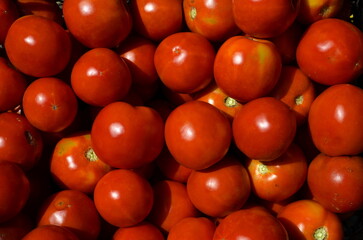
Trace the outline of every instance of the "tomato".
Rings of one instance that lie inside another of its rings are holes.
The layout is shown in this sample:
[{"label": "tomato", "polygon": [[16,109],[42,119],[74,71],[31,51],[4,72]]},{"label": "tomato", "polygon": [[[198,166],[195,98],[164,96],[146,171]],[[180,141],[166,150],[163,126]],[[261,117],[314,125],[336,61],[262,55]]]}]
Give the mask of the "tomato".
[{"label": "tomato", "polygon": [[324,207],[329,210],[336,213],[343,213],[352,212],[363,208],[363,192],[357,190],[363,188],[363,157],[359,156],[343,156],[331,157],[321,153],[313,159],[309,166],[308,170],[307,181],[309,189],[314,199],[320,203]]},{"label": "tomato", "polygon": [[363,152],[363,117],[362,113],[363,109],[363,90],[356,86],[349,84],[337,84],[326,89],[320,94],[317,97],[312,104],[310,109],[308,121],[311,136],[314,143],[318,150],[330,156],[351,155],[356,155]]},{"label": "tomato", "polygon": [[81,239],[97,239],[100,231],[100,219],[94,203],[90,197],[80,191],[72,190],[61,190],[49,196],[42,204],[39,210],[37,222],[38,226],[51,225],[61,226],[71,230]]},{"label": "tomato", "polygon": [[9,29],[12,24],[20,15],[19,11],[16,4],[11,0],[4,0],[0,2],[0,23],[1,21],[0,28],[0,45],[2,45],[5,41],[6,36]]},{"label": "tomato", "polygon": [[282,65],[280,55],[275,45],[269,40],[253,38],[245,36],[235,36],[226,40],[217,51],[214,64],[214,75],[217,86],[230,97],[242,102],[246,102],[265,95],[270,92],[277,82],[280,75]]},{"label": "tomato", "polygon": [[72,134],[71,136],[65,137],[59,140],[54,148],[52,156],[50,160],[50,171],[57,184],[63,188],[77,190],[86,193],[92,193],[99,179],[104,175],[111,170],[111,167],[98,158],[91,146],[91,140],[90,133],[86,132],[83,132],[78,134]]},{"label": "tomato", "polygon": [[160,230],[154,225],[146,221],[145,221],[133,226],[121,228],[117,229],[117,230],[114,234],[112,239],[115,240],[131,240],[129,239],[136,240],[164,240],[164,237]]},{"label": "tomato", "polygon": [[102,218],[111,224],[118,227],[128,227],[143,222],[150,212],[154,202],[152,188],[149,182],[144,178],[138,174],[130,170],[124,169],[114,169],[103,176],[98,182],[94,191],[94,201],[97,209]]},{"label": "tomato", "polygon": [[0,224],[0,234],[2,238],[2,240],[17,240],[21,239],[35,227],[33,221],[33,219],[29,216],[21,212],[19,214],[12,218],[8,221]]},{"label": "tomato", "polygon": [[90,105],[103,106],[122,99],[126,97],[130,89],[132,80],[130,71],[125,61],[113,50],[106,48],[93,48],[82,55],[76,62],[73,67],[71,75],[71,86],[75,93],[81,100]]},{"label": "tomato", "polygon": [[300,0],[261,0],[257,1],[253,0],[234,0],[232,6],[233,14],[236,24],[245,34],[260,38],[269,38],[274,37],[284,32],[295,20],[297,16],[300,4]]},{"label": "tomato", "polygon": [[236,34],[237,34],[241,31],[236,25],[233,17],[232,8],[232,0],[214,0],[210,1],[202,0],[183,0],[183,9],[185,21],[190,31],[198,33],[202,35],[212,42],[222,42]]},{"label": "tomato", "polygon": [[39,131],[33,127],[25,117],[16,113],[9,112],[5,112],[0,114],[0,160],[12,162],[18,164],[23,170],[27,171],[33,168],[38,162],[40,158],[43,151],[43,140]]},{"label": "tomato", "polygon": [[122,0],[113,0],[109,1],[97,0],[66,0],[63,5],[63,13],[65,22],[67,27],[74,37],[84,45],[90,48],[108,48],[115,47],[127,38],[131,31],[132,27],[132,18],[127,8]]},{"label": "tomato", "polygon": [[96,117],[93,123],[91,131],[92,146],[96,154],[106,163],[113,167],[120,168],[128,168],[130,169],[140,167],[155,160],[161,151],[164,145],[164,122],[156,110],[145,106],[133,106],[124,102],[115,102],[108,105],[101,110]]},{"label": "tomato", "polygon": [[167,240],[209,240],[213,239],[214,232],[216,227],[213,221],[208,218],[204,217],[186,217],[181,220],[177,223],[171,228],[167,237]]},{"label": "tomato", "polygon": [[313,80],[321,84],[327,85],[331,85],[351,82],[363,73],[363,59],[361,58],[363,50],[363,35],[361,31],[351,23],[343,20],[332,18],[328,18],[317,21],[311,24],[305,32],[298,45],[296,53],[296,59],[299,66],[306,75]]},{"label": "tomato", "polygon": [[287,105],[278,99],[271,97],[262,97],[246,103],[236,115],[233,120],[232,127],[234,140],[238,149],[248,157],[252,159],[257,159],[262,161],[266,161],[275,159],[282,155],[288,148],[294,139],[296,132],[296,119],[293,111],[289,109]]},{"label": "tomato", "polygon": [[130,6],[130,10],[132,15],[133,23],[133,28],[135,32],[151,40],[159,42],[166,37],[177,32],[181,31],[183,23],[183,13],[182,0],[132,0]]},{"label": "tomato", "polygon": [[0,179],[2,186],[0,189],[0,224],[10,220],[15,217],[20,213],[29,197],[30,190],[30,186],[29,181],[23,170],[19,166],[14,163],[6,161],[0,161]]},{"label": "tomato", "polygon": [[68,229],[64,227],[53,225],[47,225],[43,226],[40,226],[35,228],[22,238],[22,240],[36,240],[43,239],[62,240],[82,240],[77,237],[75,233]]},{"label": "tomato", "polygon": [[246,203],[251,191],[251,185],[247,170],[240,161],[233,157],[227,156],[224,159],[210,167],[199,171],[194,170],[190,175],[187,182],[187,187],[188,195],[193,204],[198,210],[207,215],[213,217],[224,217],[230,213],[239,209]]},{"label": "tomato", "polygon": [[284,154],[275,160],[266,162],[253,159],[249,159],[246,161],[246,165],[251,181],[252,190],[259,198],[273,202],[280,202],[287,199],[297,192],[303,185],[306,179],[308,168],[308,164],[303,152],[298,145],[291,144]]},{"label": "tomato", "polygon": [[204,37],[198,33],[188,32],[179,32],[168,36],[159,43],[155,52],[154,59],[156,70],[162,82],[169,88],[174,91],[184,93],[193,93],[202,89],[208,85],[213,80],[213,67],[215,52],[211,43]]},{"label": "tomato", "polygon": [[57,78],[51,77],[47,78],[39,78],[33,81],[27,88],[23,96],[23,110],[26,117],[32,125],[41,130],[47,132],[59,132],[70,126],[73,121],[74,120],[78,110],[78,104],[76,96],[71,88],[68,84]]},{"label": "tomato", "polygon": [[188,196],[187,190],[185,184],[171,180],[158,180],[153,185],[154,199],[154,203],[151,211],[147,219],[153,224],[160,228],[164,232],[169,232],[171,228],[181,220],[187,217],[196,217],[201,215],[190,200]]},{"label": "tomato", "polygon": [[294,66],[287,65],[283,66],[280,78],[275,87],[270,94],[271,96],[275,97],[288,105],[293,111],[296,117],[297,122],[297,126],[301,126],[307,119],[310,108],[312,103],[316,97],[315,88],[313,83],[299,68]]},{"label": "tomato", "polygon": [[[200,170],[200,169],[204,169],[216,163],[222,159],[228,151],[232,138],[232,133],[230,123],[226,116],[215,107],[207,103],[199,101],[191,101],[183,104],[174,109],[169,115],[165,124],[165,141],[168,149],[177,162],[188,168]],[[206,147],[211,150],[206,151]]]},{"label": "tomato", "polygon": [[321,0],[317,1],[307,0],[301,0],[300,8],[298,13],[297,20],[297,21],[302,23],[306,25],[312,24],[312,23],[322,19],[337,17],[340,12],[343,8],[344,0]]},{"label": "tomato", "polygon": [[5,40],[5,50],[12,64],[19,70],[25,74],[36,77],[49,77],[59,73],[64,70],[70,58],[71,52],[71,41],[67,32],[57,23],[49,19],[34,15],[29,15],[18,18],[11,26]]},{"label": "tomato", "polygon": [[277,218],[270,214],[266,210],[262,210],[259,208],[245,208],[233,212],[220,221],[220,223],[217,227],[214,235],[213,240],[228,240],[251,239],[285,240],[289,239],[286,231],[282,224],[279,222]]},{"label": "tomato", "polygon": [[303,240],[322,240],[320,239],[338,240],[343,239],[343,229],[342,224],[338,216],[323,207],[323,206],[316,202],[311,200],[297,200],[286,205],[279,213],[277,217],[287,230],[290,239]]}]

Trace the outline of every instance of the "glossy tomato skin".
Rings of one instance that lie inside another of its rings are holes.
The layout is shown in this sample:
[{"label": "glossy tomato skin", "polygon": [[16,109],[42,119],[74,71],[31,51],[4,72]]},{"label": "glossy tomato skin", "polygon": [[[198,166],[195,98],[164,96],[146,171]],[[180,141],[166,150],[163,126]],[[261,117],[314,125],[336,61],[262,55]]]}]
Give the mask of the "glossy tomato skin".
[{"label": "glossy tomato skin", "polygon": [[237,147],[248,157],[252,159],[258,159],[262,161],[266,161],[275,159],[282,155],[288,148],[294,139],[296,132],[296,120],[294,114],[284,102],[272,97],[262,97],[246,103],[236,115],[233,121],[232,127],[234,139]]},{"label": "glossy tomato skin", "polygon": [[61,9],[55,1],[41,0],[16,0],[16,3],[21,15],[34,15],[44,17],[48,19],[52,20],[63,26],[65,24],[64,23],[62,15],[62,11]]},{"label": "glossy tomato skin", "polygon": [[315,2],[310,0],[301,0],[300,7],[298,12],[297,21],[302,23],[306,25],[312,24],[312,23],[322,19],[337,17],[342,9],[344,5],[344,0],[320,0]]},{"label": "glossy tomato skin", "polygon": [[0,2],[0,23],[1,21],[0,30],[0,44],[4,44],[6,36],[9,29],[11,25],[20,15],[19,11],[14,1],[9,0],[5,0]]},{"label": "glossy tomato skin", "polygon": [[154,61],[157,72],[161,80],[166,86],[174,91],[184,93],[193,93],[202,89],[208,85],[213,80],[213,66],[215,55],[215,51],[211,43],[204,37],[198,33],[188,32],[179,32],[168,36],[159,43],[154,56]]},{"label": "glossy tomato skin", "polygon": [[42,17],[34,15],[28,15],[18,18],[11,26],[5,40],[5,49],[11,63],[19,70],[25,74],[35,77],[49,77],[57,74],[64,70],[70,58],[71,52],[71,41],[69,36],[62,26],[52,20]]},{"label": "glossy tomato skin", "polygon": [[132,27],[132,18],[123,1],[121,0],[104,1],[100,0],[66,0],[63,5],[63,13],[65,22],[67,27],[74,37],[84,45],[90,48],[99,48],[97,47],[110,48],[115,47],[123,41],[130,34]]},{"label": "glossy tomato skin", "polygon": [[216,226],[214,222],[210,219],[206,217],[186,217],[173,226],[168,233],[167,240],[209,240],[213,239],[214,234]]},{"label": "glossy tomato skin", "polygon": [[363,164],[363,158],[360,156],[343,156],[331,157],[321,153],[313,159],[309,166],[308,171],[307,181],[309,189],[314,199],[317,201],[327,209],[336,213],[344,213],[351,212],[363,208],[363,195],[362,191],[357,191],[357,189],[361,189],[363,184],[362,178]]},{"label": "glossy tomato skin", "polygon": [[102,177],[97,184],[94,191],[94,200],[97,210],[104,220],[113,225],[119,227],[129,227],[141,223],[147,217],[150,212],[154,202],[152,188],[149,182],[144,178],[138,174],[130,170],[124,169],[114,169]]},{"label": "glossy tomato skin", "polygon": [[19,214],[12,218],[8,221],[1,223],[0,227],[0,231],[2,239],[3,240],[17,240],[21,239],[32,230],[35,228],[35,224],[30,216],[27,215],[22,212],[19,213]]},{"label": "glossy tomato skin", "polygon": [[113,102],[124,99],[127,95],[131,87],[132,79],[130,71],[125,61],[113,50],[106,48],[93,48],[82,55],[76,62],[73,67],[71,75],[71,86],[77,96],[83,101],[88,104],[98,106],[105,106]]},{"label": "glossy tomato skin", "polygon": [[114,102],[103,108],[98,114],[92,125],[91,133],[92,145],[95,152],[103,161],[113,167],[120,168],[126,168],[130,169],[140,167],[153,161],[160,153],[164,145],[164,122],[156,110],[145,106],[133,106],[124,102]]},{"label": "glossy tomato skin", "polygon": [[185,21],[190,31],[198,33],[202,35],[212,42],[222,42],[234,35],[238,34],[241,30],[237,26],[233,18],[232,5],[232,1],[228,0],[214,0],[210,1],[200,0],[183,0],[183,9]]},{"label": "glossy tomato skin", "polygon": [[[188,168],[200,170],[200,169],[204,169],[220,161],[226,154],[229,148],[232,138],[232,133],[230,123],[226,116],[215,107],[207,103],[199,101],[190,101],[179,106],[170,113],[165,124],[165,141],[168,149],[177,162]],[[211,150],[206,151],[206,147]]]},{"label": "glossy tomato skin", "polygon": [[214,235],[213,240],[227,240],[250,239],[262,239],[281,240],[285,240],[289,239],[286,230],[276,217],[272,215],[265,210],[262,210],[258,208],[245,208],[233,212],[220,221],[220,223],[217,227]]},{"label": "glossy tomato skin", "polygon": [[97,239],[100,231],[100,218],[93,201],[89,196],[79,191],[73,190],[61,190],[49,196],[43,203],[39,210],[37,222],[38,226],[51,225],[61,226],[73,231],[77,235],[79,239]]},{"label": "glossy tomato skin", "polygon": [[77,237],[75,233],[68,229],[64,227],[53,225],[45,225],[43,226],[39,226],[35,228],[22,238],[22,240],[34,240],[43,239],[62,240],[81,240],[81,239]]},{"label": "glossy tomato skin", "polygon": [[284,32],[295,20],[297,16],[300,4],[300,0],[263,0],[259,1],[249,0],[234,0],[232,6],[233,14],[236,24],[245,34],[260,38],[269,38],[274,37]]},{"label": "glossy tomato skin", "polygon": [[311,136],[314,143],[318,150],[330,156],[349,155],[356,155],[363,152],[363,129],[362,131],[363,118],[362,114],[363,108],[363,90],[356,86],[349,84],[337,84],[326,89],[315,99],[311,106],[308,120]]},{"label": "glossy tomato skin", "polygon": [[15,217],[19,214],[25,205],[29,197],[30,191],[30,186],[29,181],[23,170],[19,166],[14,163],[5,161],[0,161],[0,179],[2,186],[0,189],[0,223],[6,222]]},{"label": "glossy tomato skin", "polygon": [[40,130],[47,132],[59,132],[71,125],[76,116],[78,109],[78,101],[70,85],[59,79],[54,77],[47,78],[39,78],[33,81],[27,88],[24,93],[22,102],[24,114],[31,124]]},{"label": "glossy tomato skin", "polygon": [[188,196],[196,208],[206,215],[213,217],[224,217],[232,212],[237,210],[244,206],[251,192],[251,183],[246,169],[240,161],[233,157],[225,157],[221,161],[206,169],[196,171],[194,170],[190,175],[187,182],[187,186]]},{"label": "glossy tomato skin", "polygon": [[288,233],[290,239],[302,240],[309,239],[324,239],[324,237],[333,240],[338,240],[343,239],[343,229],[342,224],[338,216],[323,207],[322,205],[315,201],[311,200],[304,200],[300,200],[294,201],[288,204],[278,213],[277,217],[284,226]]},{"label": "glossy tomato skin", "polygon": [[214,63],[214,76],[217,86],[230,97],[242,102],[246,102],[265,95],[270,92],[277,82],[280,75],[282,65],[281,61],[281,57],[275,45],[269,40],[253,38],[245,36],[235,36],[226,40],[217,51]]},{"label": "glossy tomato skin", "polygon": [[170,35],[178,32],[182,29],[183,23],[183,13],[182,0],[135,0],[131,1],[130,10],[132,15],[133,23],[133,28],[135,32],[149,39],[154,41],[159,42],[166,37]]},{"label": "glossy tomato skin", "polygon": [[361,57],[363,50],[363,35],[361,31],[351,23],[340,19],[329,18],[317,21],[310,25],[299,42],[296,53],[296,59],[298,64],[301,69],[308,77],[317,82],[324,85],[330,85],[348,83],[357,78],[363,71],[363,60]]},{"label": "glossy tomato skin", "polygon": [[154,225],[149,222],[145,221],[133,226],[121,228],[118,228],[114,234],[112,239],[115,240],[127,240],[131,239],[136,240],[163,240],[165,239],[161,231]]}]

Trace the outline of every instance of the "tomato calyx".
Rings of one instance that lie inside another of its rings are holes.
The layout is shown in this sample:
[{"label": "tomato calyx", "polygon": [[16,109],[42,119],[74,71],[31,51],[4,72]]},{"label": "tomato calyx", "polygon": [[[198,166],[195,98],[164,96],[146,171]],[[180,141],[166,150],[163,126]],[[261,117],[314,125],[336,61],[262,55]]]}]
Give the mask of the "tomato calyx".
[{"label": "tomato calyx", "polygon": [[238,104],[237,100],[236,100],[232,98],[227,96],[224,100],[224,105],[227,107],[236,107]]},{"label": "tomato calyx", "polygon": [[195,7],[191,7],[190,11],[189,12],[190,17],[193,21],[196,17],[197,15],[197,9]]},{"label": "tomato calyx", "polygon": [[270,172],[269,168],[267,168],[269,167],[261,163],[260,163],[258,164],[256,169],[259,174],[264,175]]},{"label": "tomato calyx", "polygon": [[328,232],[326,227],[324,226],[318,228],[314,231],[313,235],[313,239],[318,240],[324,240],[328,239]]},{"label": "tomato calyx", "polygon": [[295,98],[295,103],[296,105],[300,105],[303,104],[304,100],[304,99],[303,95],[300,95]]},{"label": "tomato calyx", "polygon": [[85,153],[85,157],[86,157],[88,161],[93,162],[97,161],[98,159],[98,157],[92,148],[89,148]]}]

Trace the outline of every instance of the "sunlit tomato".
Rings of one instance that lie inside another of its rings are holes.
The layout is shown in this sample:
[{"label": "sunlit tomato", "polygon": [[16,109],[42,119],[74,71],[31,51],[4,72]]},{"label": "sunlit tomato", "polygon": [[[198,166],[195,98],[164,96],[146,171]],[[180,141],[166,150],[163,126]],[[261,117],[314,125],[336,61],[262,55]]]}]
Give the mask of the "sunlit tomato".
[{"label": "sunlit tomato", "polygon": [[24,15],[35,15],[47,18],[48,19],[52,20],[62,25],[63,25],[62,11],[60,7],[58,5],[56,1],[42,0],[16,0],[16,3],[21,14]]},{"label": "sunlit tomato", "polygon": [[34,223],[32,218],[24,213],[20,212],[18,215],[12,218],[8,221],[0,224],[0,235],[2,240],[19,240],[21,239],[35,227],[35,223]]},{"label": "sunlit tomato", "polygon": [[311,200],[298,200],[293,202],[292,202],[284,207],[277,216],[278,220],[283,224],[289,235],[289,239],[300,240],[317,240],[321,239],[338,240],[343,239],[343,229],[342,224],[339,218],[333,213],[323,207],[323,206],[316,202]]},{"label": "sunlit tomato", "polygon": [[68,84],[57,78],[52,77],[48,78],[40,78],[33,81],[27,88],[23,96],[23,109],[26,117],[32,125],[41,130],[47,132],[58,132],[63,130],[69,126],[73,121],[77,113],[78,107],[77,99],[72,89]]},{"label": "sunlit tomato", "polygon": [[210,1],[202,0],[183,0],[183,4],[184,16],[186,23],[190,31],[198,33],[202,35],[211,41],[216,42],[221,42],[238,33],[241,31],[236,25],[233,17],[232,8],[232,0],[214,0]]},{"label": "sunlit tomato", "polygon": [[0,161],[6,161],[13,162],[19,165],[22,169],[27,171],[34,167],[34,166],[38,161],[42,153],[43,149],[43,140],[41,136],[39,131],[33,127],[25,117],[16,113],[9,112],[5,112],[0,114]]},{"label": "sunlit tomato", "polygon": [[0,193],[0,223],[8,221],[20,213],[29,197],[30,190],[30,186],[29,181],[24,172],[19,166],[14,163],[5,161],[0,161],[0,180],[1,184]]},{"label": "sunlit tomato", "polygon": [[308,171],[307,183],[314,199],[316,200],[326,208],[332,212],[341,213],[351,212],[357,210],[362,209],[363,205],[363,192],[358,190],[363,188],[363,157],[359,156],[343,156],[331,157],[324,154],[320,154],[313,159],[309,166]]},{"label": "sunlit tomato", "polygon": [[91,198],[82,192],[74,190],[62,190],[51,195],[45,200],[40,208],[38,215],[38,226],[49,225],[57,225],[71,230],[81,239],[88,239],[90,240],[97,239],[100,231],[100,218],[93,202]]},{"label": "sunlit tomato", "polygon": [[246,166],[251,180],[252,190],[259,198],[273,202],[279,202],[285,200],[293,195],[301,188],[305,181],[307,176],[308,164],[303,152],[297,145],[291,144],[284,154],[275,160],[266,162],[253,159],[247,159]]},{"label": "sunlit tomato", "polygon": [[280,75],[282,65],[280,55],[276,47],[271,41],[243,36],[234,36],[225,41],[218,50],[215,58],[214,67],[214,75],[217,86],[229,96],[239,101],[245,102],[265,95],[270,92],[277,82]]},{"label": "sunlit tomato", "polygon": [[188,195],[194,206],[203,213],[209,216],[216,217],[224,217],[232,212],[241,208],[246,202],[249,196],[250,196],[251,188],[250,180],[247,171],[240,161],[233,157],[225,157],[224,159],[210,167],[209,168],[197,171],[194,170],[190,175],[187,182],[187,189]]},{"label": "sunlit tomato", "polygon": [[113,50],[106,48],[93,48],[81,56],[73,66],[71,77],[71,85],[76,95],[83,101],[88,104],[99,106],[105,106],[111,103],[125,98],[131,86],[131,73],[125,61]]},{"label": "sunlit tomato", "polygon": [[145,106],[133,106],[124,102],[115,102],[108,105],[101,110],[96,117],[93,123],[91,133],[92,145],[95,152],[103,161],[113,167],[120,168],[135,168],[140,167],[154,160],[160,153],[164,145],[164,122],[156,110]]},{"label": "sunlit tomato", "polygon": [[234,118],[232,127],[234,139],[237,146],[246,156],[252,159],[257,159],[263,161],[273,160],[282,155],[288,148],[294,139],[296,132],[296,119],[293,111],[289,109],[287,105],[278,99],[271,97],[263,97],[251,101],[247,103],[239,110]]},{"label": "sunlit tomato", "polygon": [[342,83],[347,83],[357,78],[363,71],[363,58],[361,57],[363,52],[363,33],[351,23],[343,20],[331,18],[320,20],[315,22],[308,27],[300,41],[297,48],[296,57],[297,62],[302,71],[311,79],[321,84],[328,85],[332,85]]},{"label": "sunlit tomato", "polygon": [[286,231],[282,224],[279,222],[277,218],[267,212],[266,210],[262,210],[258,208],[246,208],[233,212],[220,221],[220,223],[217,227],[214,235],[213,240],[228,240],[251,239],[285,240],[289,239]]},{"label": "sunlit tomato", "polygon": [[172,227],[181,220],[187,217],[196,217],[200,215],[200,214],[194,206],[190,200],[188,196],[186,186],[182,183],[170,180],[161,180],[153,183],[154,200],[154,204],[148,218],[150,222],[157,226],[165,232],[169,232]]},{"label": "sunlit tomato", "polygon": [[186,217],[177,223],[171,228],[167,237],[167,240],[212,240],[216,226],[212,220],[208,218],[204,217]]},{"label": "sunlit tomato", "polygon": [[102,177],[97,184],[94,191],[94,202],[99,213],[106,221],[115,226],[120,227],[128,227],[143,222],[150,212],[154,201],[152,188],[149,182],[144,178],[138,174],[130,170],[124,169],[114,169]]},{"label": "sunlit tomato", "polygon": [[165,142],[170,152],[177,162],[188,168],[200,170],[208,167],[216,163],[222,159],[228,151],[232,138],[231,126],[227,117],[215,107],[205,102],[199,101],[190,101],[179,106],[170,113],[165,124]]},{"label": "sunlit tomato", "polygon": [[163,235],[159,229],[154,225],[146,221],[145,221],[133,226],[121,228],[117,229],[117,230],[114,234],[112,239],[115,240],[131,240],[129,239],[136,240],[163,240],[165,239]]},{"label": "sunlit tomato", "polygon": [[232,3],[233,14],[236,24],[245,34],[260,38],[269,38],[274,37],[284,32],[295,20],[297,16],[300,4],[300,0],[261,0],[257,1],[253,0],[233,0]]},{"label": "sunlit tomato", "polygon": [[131,31],[132,25],[132,20],[131,16],[122,0],[111,0],[107,1],[99,0],[66,0],[63,5],[63,13],[65,22],[67,27],[74,37],[80,41],[81,43],[90,48],[96,48],[103,47],[107,48],[114,47],[121,43],[128,36]]},{"label": "sunlit tomato", "polygon": [[28,75],[36,77],[49,77],[59,73],[65,68],[70,58],[71,52],[71,41],[67,32],[57,23],[49,19],[34,15],[29,15],[18,18],[11,26],[5,40],[5,50],[12,64],[20,71]]},{"label": "sunlit tomato", "polygon": [[339,13],[343,6],[344,2],[344,0],[317,0],[319,1],[311,0],[301,0],[300,7],[300,8],[298,12],[297,21],[307,25],[311,24],[319,20],[329,18],[336,17]]},{"label": "sunlit tomato", "polygon": [[43,239],[62,240],[81,240],[81,239],[77,237],[75,233],[68,229],[64,227],[53,225],[46,225],[44,226],[40,226],[35,228],[22,238],[22,240],[36,240]]},{"label": "sunlit tomato", "polygon": [[134,31],[151,40],[160,41],[166,37],[174,33],[181,31],[183,23],[183,13],[182,0],[132,0],[130,6],[133,22]]},{"label": "sunlit tomato", "polygon": [[198,33],[188,32],[179,32],[168,36],[162,40],[155,51],[154,60],[156,70],[162,82],[169,88],[174,91],[184,93],[193,93],[202,89],[208,85],[213,80],[213,66],[215,55],[215,51],[211,43],[204,37]]},{"label": "sunlit tomato", "polygon": [[338,85],[331,86],[317,96],[311,106],[308,119],[309,127],[313,142],[320,151],[328,155],[334,156],[345,155],[355,155],[363,152],[363,114],[363,89],[349,84],[336,84]]},{"label": "sunlit tomato", "polygon": [[306,121],[311,105],[314,100],[316,95],[315,88],[313,83],[298,67],[285,65],[287,66],[283,66],[280,78],[275,87],[270,94],[271,96],[275,97],[288,105],[293,111],[296,117],[298,127]]},{"label": "sunlit tomato", "polygon": [[0,45],[2,45],[5,41],[6,36],[9,29],[12,24],[20,15],[19,11],[14,1],[10,0],[4,0],[0,2],[0,23],[1,21],[0,28]]}]

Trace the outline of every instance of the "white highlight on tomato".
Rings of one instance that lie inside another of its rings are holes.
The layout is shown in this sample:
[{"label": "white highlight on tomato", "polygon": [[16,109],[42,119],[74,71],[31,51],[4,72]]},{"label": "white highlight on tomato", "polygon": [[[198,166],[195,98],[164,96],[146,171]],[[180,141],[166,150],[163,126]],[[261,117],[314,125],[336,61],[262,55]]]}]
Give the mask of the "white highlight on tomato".
[{"label": "white highlight on tomato", "polygon": [[343,106],[341,105],[337,105],[337,107],[336,107],[334,116],[336,120],[340,123],[342,123],[344,121],[346,113],[345,114],[345,110]]},{"label": "white highlight on tomato", "polygon": [[75,162],[73,157],[71,156],[67,156],[66,159],[68,166],[69,169],[75,169],[77,168],[77,164]]},{"label": "white highlight on tomato", "polygon": [[319,51],[324,52],[328,51],[329,49],[333,47],[334,43],[332,41],[328,40],[323,42],[322,42],[318,44],[317,45],[317,49],[318,47]]},{"label": "white highlight on tomato", "polygon": [[28,36],[24,38],[24,42],[25,42],[29,45],[34,46],[36,42],[33,36]]},{"label": "white highlight on tomato", "polygon": [[110,124],[109,129],[110,135],[113,137],[117,137],[121,135],[125,132],[124,126],[121,124],[117,122],[118,123],[114,123]]},{"label": "white highlight on tomato", "polygon": [[180,130],[180,131],[182,138],[188,141],[190,141],[194,139],[195,137],[195,131],[193,127],[189,124],[187,124],[183,126]]},{"label": "white highlight on tomato", "polygon": [[154,12],[156,9],[157,8],[156,4],[152,3],[147,3],[144,7],[144,11],[147,12]]},{"label": "white highlight on tomato", "polygon": [[78,6],[79,6],[79,9],[82,14],[83,15],[88,16],[86,15],[91,15],[94,11],[94,9],[92,5],[92,4],[89,3],[89,1],[81,1]]},{"label": "white highlight on tomato", "polygon": [[262,115],[257,116],[256,120],[256,124],[258,128],[261,132],[265,132],[266,131],[270,128],[270,124],[267,118],[264,114],[260,114]]},{"label": "white highlight on tomato", "polygon": [[212,177],[208,179],[205,184],[206,184],[207,189],[211,191],[215,191],[218,190],[219,186],[219,182],[217,178]]},{"label": "white highlight on tomato", "polygon": [[239,65],[243,63],[244,61],[244,57],[242,53],[241,52],[237,52],[233,54],[232,61],[234,65]]}]

